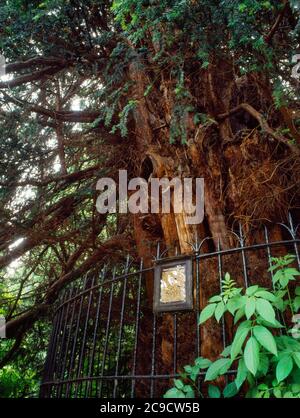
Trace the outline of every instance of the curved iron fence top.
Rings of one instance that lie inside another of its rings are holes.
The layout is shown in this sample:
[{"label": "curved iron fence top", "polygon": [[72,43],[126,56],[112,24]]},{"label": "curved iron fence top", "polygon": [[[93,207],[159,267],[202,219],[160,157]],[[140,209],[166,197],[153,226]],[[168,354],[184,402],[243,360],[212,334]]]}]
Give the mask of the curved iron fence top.
[{"label": "curved iron fence top", "polygon": [[246,246],[242,246],[223,250],[219,250],[211,252],[205,253],[201,253],[195,254],[195,258],[200,259],[212,257],[220,255],[227,255],[243,251],[247,251],[263,249],[269,247],[280,246],[285,245],[300,244],[300,239],[296,238],[295,239],[289,240],[284,240],[271,242],[267,242],[260,244],[255,244]]},{"label": "curved iron fence top", "polygon": [[[295,245],[300,244],[300,238],[296,238],[299,231],[300,224],[294,225],[293,218],[289,212],[287,223],[273,223],[267,220],[269,225],[263,225],[265,238],[265,242],[257,244],[245,245],[246,237],[244,234],[241,222],[238,223],[238,231],[228,231],[228,235],[230,234],[237,240],[237,246],[226,249],[221,249],[220,238],[218,239],[217,250],[210,252],[202,252],[205,243],[210,240],[214,241],[214,237],[206,237],[200,241],[196,233],[194,242],[188,242],[191,248],[192,252],[185,256],[198,260],[219,256],[228,255],[245,251],[257,250],[272,247],[287,245]],[[150,267],[144,268],[142,258],[140,261],[140,267],[137,266],[135,271],[129,271],[132,261],[127,254],[126,260],[122,268],[124,273],[117,276],[114,269],[111,279],[105,280],[105,265],[99,274],[103,274],[103,280],[97,284],[84,289],[75,295],[67,298],[67,294],[64,292],[64,300],[55,308],[55,313],[65,305],[85,295],[90,292],[119,281],[154,270],[154,265]],[[181,255],[178,250],[178,246],[169,246],[165,248],[160,253],[161,243],[158,241],[157,246],[156,255],[153,259],[153,263],[168,259],[175,258]],[[290,234],[291,239],[269,242],[268,231],[268,226],[277,225],[285,229]],[[173,257],[168,257],[168,252],[171,248],[176,255]],[[296,255],[298,263],[300,264],[300,258],[297,248]],[[90,273],[86,273],[87,278]]]},{"label": "curved iron fence top", "polygon": [[[300,244],[300,239],[296,238],[291,240],[284,240],[271,242],[267,242],[263,243],[237,247],[223,250],[220,249],[212,252],[202,253],[195,252],[191,254],[187,254],[186,257],[198,260],[202,259],[211,258],[222,255],[228,255],[245,251],[257,250],[266,248],[279,246],[286,245]],[[128,278],[135,276],[140,275],[146,272],[154,271],[154,264],[152,267],[144,268],[140,268],[135,271],[115,276],[112,279],[104,280],[100,283],[96,285],[91,286],[81,291],[75,295],[66,299],[55,309],[55,313],[59,310],[64,306],[73,301],[80,298],[85,295],[92,291],[99,289],[100,287],[107,286],[115,282],[121,281]],[[156,262],[166,260],[171,260],[178,257],[174,257],[156,258],[155,259]],[[88,273],[86,277],[88,277]]]},{"label": "curved iron fence top", "polygon": [[[132,272],[128,272],[124,274],[119,275],[107,280],[103,280],[100,284],[90,286],[71,297],[66,299],[58,306],[57,307],[54,312],[55,313],[59,310],[64,306],[78,299],[87,294],[107,285],[107,286],[112,284],[113,283],[132,277],[140,275],[146,272],[152,271],[154,270],[154,266],[148,268],[144,268],[136,269],[138,270]],[[85,274],[85,276],[86,281],[90,273]],[[64,295],[67,295],[66,289],[63,290],[65,291]],[[101,277],[101,272],[100,274],[98,273]]]},{"label": "curved iron fence top", "polygon": [[[157,246],[157,254],[151,267],[144,267],[143,261],[127,258],[125,263],[119,263],[115,266],[108,264],[89,272],[83,277],[68,285],[61,294],[54,315],[52,334],[48,352],[41,392],[44,397],[101,397],[104,393],[108,397],[134,396],[144,390],[148,397],[161,396],[163,380],[168,384],[170,379],[180,376],[179,372],[186,361],[186,355],[202,356],[207,336],[207,329],[197,326],[199,314],[210,293],[203,273],[211,267],[211,259],[215,261],[212,280],[215,289],[222,291],[222,278],[232,257],[237,264],[238,270],[245,287],[253,283],[251,275],[254,266],[251,251],[264,250],[254,259],[262,262],[261,267],[265,272],[272,262],[272,247],[284,247],[285,252],[291,250],[296,256],[296,260],[300,269],[299,244],[300,246],[299,227],[294,227],[290,216],[287,224],[278,224],[283,232],[278,241],[270,240],[268,227],[260,228],[254,244],[247,245],[248,241],[240,227],[238,232],[233,232],[232,248],[221,249],[220,242],[214,240],[214,250],[209,252],[204,244],[213,238],[208,237],[201,241],[195,238],[195,242],[191,244],[191,254],[181,255],[172,248],[173,257],[168,257],[169,248]],[[190,258],[193,262],[194,309],[188,312],[174,312],[158,315],[151,308],[151,301],[147,296],[147,280],[157,264],[181,258]],[[218,327],[213,329],[214,343],[224,349],[230,343],[231,335],[223,318]],[[168,326],[167,349],[170,364],[166,366],[162,342],[166,335],[166,326]],[[202,384],[204,372],[201,372],[198,384]],[[272,273],[267,273],[266,279],[271,281]],[[236,370],[228,370],[227,375],[234,374]],[[202,292],[206,285],[206,294]],[[232,254],[237,255],[225,259]]]}]

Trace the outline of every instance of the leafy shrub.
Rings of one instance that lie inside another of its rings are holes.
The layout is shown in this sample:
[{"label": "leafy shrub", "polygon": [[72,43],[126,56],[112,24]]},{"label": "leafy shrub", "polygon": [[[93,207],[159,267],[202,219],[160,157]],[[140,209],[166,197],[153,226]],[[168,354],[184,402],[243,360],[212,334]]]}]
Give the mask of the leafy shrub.
[{"label": "leafy shrub", "polygon": [[[239,288],[227,272],[223,280],[222,292],[210,299],[208,304],[201,312],[199,319],[199,326],[213,316],[219,323],[224,314],[232,315],[236,329],[231,345],[227,346],[216,361],[212,362],[201,357],[196,359],[193,365],[186,365],[180,379],[174,379],[174,387],[168,390],[164,397],[186,398],[198,396],[203,397],[203,393],[199,392],[197,382],[201,369],[206,369],[205,382],[212,382],[229,371],[237,368],[235,380],[226,385],[223,391],[216,385],[210,384],[208,388],[208,396],[214,398],[235,396],[244,388],[247,397],[264,398],[274,397],[279,398],[300,398],[300,357],[299,326],[292,326],[297,318],[296,314],[300,307],[300,286],[290,286],[300,274],[297,269],[290,267],[295,258],[292,254],[279,258],[272,258],[272,266],[268,269],[272,274],[273,290],[254,285],[245,289]],[[285,318],[292,318],[289,325],[286,324]]]}]

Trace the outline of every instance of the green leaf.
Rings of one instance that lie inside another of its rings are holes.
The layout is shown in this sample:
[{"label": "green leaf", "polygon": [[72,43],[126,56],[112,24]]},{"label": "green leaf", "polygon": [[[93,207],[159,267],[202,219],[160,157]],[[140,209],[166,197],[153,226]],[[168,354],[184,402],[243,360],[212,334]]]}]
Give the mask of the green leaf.
[{"label": "green leaf", "polygon": [[238,296],[230,299],[227,304],[227,308],[229,312],[233,315],[234,315],[235,311],[243,306],[243,301],[240,296]]},{"label": "green leaf", "polygon": [[273,302],[277,299],[276,298],[272,293],[265,290],[258,290],[260,291],[256,292],[255,296],[258,297],[265,299],[271,302]]},{"label": "green leaf", "polygon": [[227,369],[228,370],[232,363],[230,359],[225,358],[221,358],[212,363],[208,369],[205,377],[205,381],[213,380],[220,375],[226,373]]},{"label": "green leaf", "polygon": [[296,340],[296,339],[286,335],[283,335],[276,338],[277,342],[278,342],[282,345],[283,343],[284,348],[285,348],[290,351],[300,352],[300,342]]},{"label": "green leaf", "polygon": [[272,306],[269,301],[259,298],[256,301],[256,310],[259,315],[265,320],[273,324],[275,324],[276,323],[275,312]]},{"label": "green leaf", "polygon": [[236,333],[237,333],[243,330],[244,329],[250,329],[252,324],[252,321],[250,320],[246,320],[242,322],[241,322],[237,329]]},{"label": "green leaf", "polygon": [[297,296],[294,300],[294,307],[295,311],[298,311],[300,307],[300,296]]},{"label": "green leaf", "polygon": [[250,337],[248,341],[247,342],[244,352],[244,358],[245,364],[247,368],[254,376],[256,375],[259,363],[259,346],[255,337]]},{"label": "green leaf", "polygon": [[193,387],[189,385],[185,385],[183,389],[184,394],[185,392],[185,397],[188,398],[193,398],[195,397],[195,393]]},{"label": "green leaf", "polygon": [[186,392],[185,397],[186,398],[191,398],[189,399],[195,398],[195,393],[193,389],[190,391]]},{"label": "green leaf", "polygon": [[292,384],[292,392],[295,393],[300,393],[300,383],[294,383],[296,384]]},{"label": "green leaf", "polygon": [[208,368],[212,362],[211,361],[211,360],[203,358],[204,357],[200,357],[195,360],[195,365],[202,369]]},{"label": "green leaf", "polygon": [[247,399],[252,398],[257,398],[257,394],[259,393],[257,388],[256,387],[252,387],[252,389],[251,387],[247,393],[246,392],[246,397]]},{"label": "green leaf", "polygon": [[288,276],[284,275],[280,278],[280,284],[282,288],[283,286],[283,288],[287,286],[289,282],[289,280],[290,280]]},{"label": "green leaf", "polygon": [[294,362],[295,362],[299,369],[300,369],[300,353],[298,352],[294,352],[293,355]]},{"label": "green leaf", "polygon": [[182,381],[178,379],[174,379],[174,384],[176,388],[181,390],[182,389],[184,388],[184,383]]},{"label": "green leaf", "polygon": [[278,398],[282,398],[282,393],[280,389],[279,388],[275,388],[273,391],[275,397]]},{"label": "green leaf", "polygon": [[239,309],[238,310],[235,315],[234,320],[234,324],[235,324],[244,316],[245,312],[245,308],[243,307]]},{"label": "green leaf", "polygon": [[277,356],[277,348],[275,340],[273,336],[270,331],[266,328],[262,326],[255,326],[253,330],[254,335],[258,342],[266,349],[276,356]]},{"label": "green leaf", "polygon": [[184,368],[185,372],[190,373],[192,373],[192,366],[188,365],[184,366]]},{"label": "green leaf", "polygon": [[184,392],[181,391],[176,388],[172,388],[168,390],[163,397],[166,398],[185,398],[185,396]]},{"label": "green leaf", "polygon": [[273,279],[273,283],[276,284],[284,275],[283,276],[283,271],[281,270],[279,270],[274,274]]},{"label": "green leaf", "polygon": [[227,385],[224,389],[223,394],[224,398],[229,398],[234,396],[238,393],[238,389],[235,383],[236,382],[231,382],[231,383]]},{"label": "green leaf", "polygon": [[250,326],[248,327],[243,327],[242,329],[238,329],[235,335],[231,348],[231,359],[233,360],[237,357],[240,352],[242,347],[249,332],[250,328]]},{"label": "green leaf", "polygon": [[199,325],[203,323],[209,319],[214,313],[217,305],[215,304],[217,303],[213,303],[208,305],[201,311],[199,321]]},{"label": "green leaf", "polygon": [[285,275],[292,276],[296,276],[300,275],[300,273],[297,269],[293,268],[286,268],[284,271]]},{"label": "green leaf", "polygon": [[299,383],[300,381],[300,368],[296,367],[295,368],[294,367],[291,375],[291,378],[294,384],[295,383]]},{"label": "green leaf", "polygon": [[247,296],[253,296],[259,288],[259,286],[257,285],[253,285],[255,286],[251,286],[247,288],[246,293]]},{"label": "green leaf", "polygon": [[267,385],[263,383],[264,384],[260,384],[258,387],[259,390],[268,390],[268,386]]},{"label": "green leaf", "polygon": [[272,323],[269,322],[264,320],[264,319],[260,317],[257,319],[257,323],[259,323],[259,324],[270,328],[274,328],[278,329],[280,328],[284,328],[284,327],[280,322],[276,320]]},{"label": "green leaf", "polygon": [[270,363],[269,360],[268,356],[264,354],[260,353],[260,356],[258,369],[259,373],[265,376],[268,372]]},{"label": "green leaf", "polygon": [[222,297],[218,295],[217,296],[213,296],[213,297],[209,299],[209,303],[214,303],[222,301]]},{"label": "green leaf", "polygon": [[225,347],[221,354],[222,357],[228,357],[230,355],[231,349],[231,345],[230,345],[226,347]]},{"label": "green leaf", "polygon": [[190,374],[190,378],[192,381],[196,381],[197,378],[199,374],[200,368],[196,365],[192,367],[192,372]]},{"label": "green leaf", "polygon": [[212,385],[208,385],[208,392],[209,398],[219,398],[221,397],[221,393],[219,388],[216,386]]},{"label": "green leaf", "polygon": [[238,367],[237,374],[235,381],[236,386],[238,391],[246,379],[247,377],[248,371],[245,365],[244,359],[242,357],[239,361]]},{"label": "green leaf", "polygon": [[285,393],[283,397],[286,398],[294,398],[293,393],[289,391]]},{"label": "green leaf", "polygon": [[279,267],[276,265],[272,265],[274,266],[269,267],[267,271],[270,272],[271,272],[277,269]]},{"label": "green leaf", "polygon": [[256,301],[254,297],[250,297],[249,299],[248,297],[245,307],[245,312],[247,319],[250,319],[253,314],[254,314],[256,305]]},{"label": "green leaf", "polygon": [[295,277],[293,276],[297,276],[300,275],[300,272],[294,268],[287,268],[279,270],[275,273],[275,274],[273,278],[273,282],[276,283],[279,281],[281,286],[283,288],[287,286],[289,282],[295,280]]},{"label": "green leaf", "polygon": [[276,377],[278,382],[280,382],[287,378],[291,372],[293,368],[293,361],[291,356],[287,355],[282,358],[281,359],[278,363],[276,367]]},{"label": "green leaf", "polygon": [[219,302],[216,308],[214,313],[215,315],[216,320],[219,322],[221,318],[224,313],[225,309],[225,306],[223,302],[224,301],[220,302]]}]

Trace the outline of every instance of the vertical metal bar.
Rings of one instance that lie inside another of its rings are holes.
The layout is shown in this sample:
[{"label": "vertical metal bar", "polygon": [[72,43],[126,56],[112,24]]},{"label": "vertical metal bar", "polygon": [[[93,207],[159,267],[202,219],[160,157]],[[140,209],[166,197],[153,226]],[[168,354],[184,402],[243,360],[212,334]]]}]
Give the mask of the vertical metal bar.
[{"label": "vertical metal bar", "polygon": [[[200,302],[200,247],[198,244],[198,234],[196,234],[195,245],[195,249],[194,253],[196,273],[196,356],[200,358],[201,352],[201,329],[199,324],[198,326],[198,321],[200,314],[201,309]],[[198,389],[199,393],[201,390],[201,382],[199,377],[196,382]]]},{"label": "vertical metal bar", "polygon": [[[115,374],[116,377],[114,381],[113,398],[115,398],[117,394],[118,381],[117,377],[119,372],[119,363],[121,351],[121,346],[123,329],[124,319],[124,314],[126,297],[127,283],[127,276],[125,276],[124,281],[123,288],[122,301],[120,318],[120,322],[118,340],[116,359]],[[126,275],[127,275],[129,266],[129,256],[128,256],[126,261],[125,274]]]},{"label": "vertical metal bar", "polygon": [[[64,365],[62,371],[61,380],[65,374],[66,370],[68,375],[68,378],[71,372],[71,365],[69,361],[69,367],[67,368],[69,347],[70,345],[74,320],[75,314],[75,308],[76,300],[74,300],[69,303],[73,304],[72,309],[70,325],[69,330],[67,343],[64,361]],[[73,292],[71,297],[74,298],[76,294],[76,290],[74,286],[73,291]],[[63,386],[61,386],[58,395],[60,398],[62,392]]]},{"label": "vertical metal bar", "polygon": [[[266,226],[264,226],[264,231],[265,241],[267,245],[266,250],[267,248],[268,263],[270,268],[272,265],[272,258],[271,249],[269,243],[269,239],[268,230]],[[272,286],[275,291],[275,286],[273,280],[274,275],[272,270],[270,271]],[[283,322],[284,326],[285,325],[285,321],[284,316],[281,312],[279,315],[280,320]],[[282,335],[283,334],[282,329],[279,329],[279,331]]]},{"label": "vertical metal bar", "polygon": [[173,373],[176,374],[177,372],[177,314],[175,313],[174,312],[173,319],[174,336],[173,343]]},{"label": "vertical metal bar", "polygon": [[[74,336],[73,345],[71,354],[70,365],[70,378],[72,374],[72,370],[75,365],[76,348],[80,323],[82,308],[84,297],[84,295],[81,295],[80,300],[79,310],[77,319],[76,328]],[[70,393],[70,390],[72,386],[72,383],[68,382],[67,384],[66,391],[66,397],[68,397]],[[84,282],[84,290],[86,287],[87,281],[87,277],[86,275]],[[77,382],[75,382],[75,385],[77,385]],[[74,301],[75,305],[76,301]]]},{"label": "vertical metal bar", "polygon": [[[57,331],[58,317],[58,312],[56,312],[53,322],[52,328],[49,345],[48,346],[48,350],[44,369],[43,378],[43,383],[47,383],[47,382],[52,380],[52,377],[50,373],[50,370],[52,362],[55,337]],[[48,397],[50,396],[51,388],[53,386],[46,385],[41,388],[41,389],[40,393],[41,397]]]},{"label": "vertical metal bar", "polygon": [[158,242],[157,247],[156,256],[157,260],[160,259],[160,242]]},{"label": "vertical metal bar", "polygon": [[240,235],[239,239],[240,243],[242,257],[243,269],[244,279],[246,289],[248,286],[249,288],[248,278],[248,274],[246,257],[244,247],[245,246],[242,227],[241,223],[239,223],[239,231]]},{"label": "vertical metal bar", "polygon": [[[108,344],[110,327],[111,317],[112,303],[114,287],[114,282],[112,282],[110,290],[110,295],[108,313],[108,314],[105,337],[105,342],[103,354],[101,369],[101,374],[99,375],[103,376],[104,375],[104,371],[107,353],[107,348]],[[101,379],[100,384],[99,393],[99,397],[101,397],[102,393],[103,379]],[[113,273],[113,279],[115,279],[116,273],[116,269],[114,266]]]},{"label": "vertical metal bar", "polygon": [[[104,266],[101,272],[99,287],[99,293],[96,310],[96,314],[95,321],[93,337],[92,348],[90,356],[89,368],[88,373],[88,377],[91,377],[94,365],[95,354],[96,346],[96,341],[98,329],[101,304],[102,298],[103,283],[105,276],[105,268]],[[86,385],[86,390],[85,397],[89,396],[90,392],[90,388],[92,387],[91,383],[89,380],[87,387]]]},{"label": "vertical metal bar", "polygon": [[[218,239],[217,251],[218,253],[218,265],[219,279],[220,291],[222,294],[223,288],[222,282],[223,278],[222,259],[222,258],[220,253],[221,249],[220,239]],[[222,337],[223,349],[225,349],[226,345],[226,335],[225,320],[223,315],[221,323],[222,325]],[[228,376],[226,373],[225,377],[226,385],[228,382]]]},{"label": "vertical metal bar", "polygon": [[[64,328],[62,338],[63,345],[61,347],[61,352],[58,360],[59,368],[59,379],[60,381],[57,395],[59,398],[62,390],[63,382],[62,384],[65,368],[66,358],[66,354],[68,350],[68,343],[69,339],[68,338],[66,342],[67,333],[68,319],[70,304],[72,303],[67,301],[67,307],[65,315],[64,324]],[[69,290],[70,291],[65,293],[69,296],[67,296],[67,300],[72,297],[73,289],[73,284],[72,284]]]},{"label": "vertical metal bar", "polygon": [[50,380],[52,380],[52,377],[50,373],[52,362],[56,336],[59,318],[59,310],[55,315],[51,334],[47,357],[45,365],[45,378],[44,376],[45,381]]},{"label": "vertical metal bar", "polygon": [[[267,245],[266,250],[267,248],[268,263],[270,268],[272,265],[272,260],[271,262],[272,257],[270,248],[269,241],[268,231],[266,226],[264,226],[264,231],[265,241]],[[271,278],[272,284],[273,289],[275,289],[275,287],[273,281],[273,271],[270,271]]]},{"label": "vertical metal bar", "polygon": [[[62,320],[63,312],[63,306],[61,306],[58,311],[58,319],[53,346],[53,352],[50,365],[50,372],[51,380],[55,380],[56,378],[56,367],[57,361],[56,356],[58,349],[59,335],[61,331]],[[60,304],[64,304],[63,303],[66,297],[66,292],[63,293],[64,297],[62,298],[61,299]]]},{"label": "vertical metal bar", "polygon": [[141,287],[143,264],[143,258],[140,263],[140,270],[138,282],[137,299],[136,317],[135,324],[135,339],[133,357],[132,379],[131,386],[131,398],[134,398],[136,379],[135,379],[137,360],[137,351],[138,343],[139,331],[140,311],[141,291]]},{"label": "vertical metal bar", "polygon": [[157,315],[153,314],[153,333],[152,348],[152,352],[151,371],[151,381],[150,394],[150,398],[153,398],[154,392],[154,378],[153,378],[155,374],[155,359],[156,341],[156,316]]},{"label": "vertical metal bar", "polygon": [[[84,373],[84,370],[81,370],[83,365],[83,361],[85,352],[86,341],[87,333],[87,328],[89,320],[90,311],[91,305],[92,300],[93,290],[90,290],[89,292],[88,305],[87,309],[83,335],[81,347],[80,354],[77,371],[77,379],[79,379],[80,375]],[[75,393],[75,397],[77,397],[78,393],[78,388],[80,385],[80,394],[81,396],[82,383],[82,381],[79,385],[79,382],[76,387]],[[92,289],[95,281],[95,277],[93,277],[92,280],[90,288]]]},{"label": "vertical metal bar", "polygon": [[196,250],[194,254],[195,259],[196,275],[196,354],[198,358],[201,354],[201,350],[200,348],[201,342],[201,337],[200,326],[198,326],[198,321],[201,309],[200,302],[200,252],[200,248],[198,245],[198,236],[196,233],[196,239],[195,248]]},{"label": "vertical metal bar", "polygon": [[[222,258],[220,252],[221,250],[220,239],[218,239],[217,251],[218,253],[218,265],[219,279],[220,291],[222,294],[223,288],[222,282],[223,278],[222,263]],[[225,350],[226,344],[226,333],[224,316],[223,315],[221,323],[222,325],[222,337],[223,347]]]},{"label": "vertical metal bar", "polygon": [[[291,230],[293,240],[295,241],[297,237],[296,236],[296,230],[293,223],[293,219],[290,212],[289,211],[288,218],[290,226],[290,232]],[[298,247],[296,242],[294,242],[294,248],[297,261],[298,265],[299,270],[300,268],[300,260]]]}]

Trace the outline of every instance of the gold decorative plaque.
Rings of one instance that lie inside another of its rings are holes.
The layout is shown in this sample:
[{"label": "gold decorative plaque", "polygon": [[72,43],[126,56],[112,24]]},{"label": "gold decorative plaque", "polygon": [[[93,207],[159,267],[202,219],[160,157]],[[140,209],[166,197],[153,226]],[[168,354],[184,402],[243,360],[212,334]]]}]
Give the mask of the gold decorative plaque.
[{"label": "gold decorative plaque", "polygon": [[160,296],[160,302],[162,303],[181,302],[185,302],[186,298],[186,283],[185,285],[186,277],[185,265],[177,265],[173,267],[162,269],[161,287]]},{"label": "gold decorative plaque", "polygon": [[180,311],[189,310],[193,309],[193,283],[192,260],[191,256],[180,256],[172,258],[157,260],[154,269],[154,283],[153,306],[153,310],[157,313],[161,312]]}]

